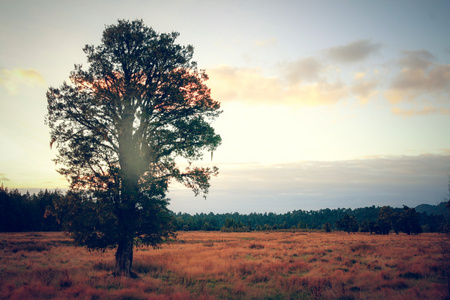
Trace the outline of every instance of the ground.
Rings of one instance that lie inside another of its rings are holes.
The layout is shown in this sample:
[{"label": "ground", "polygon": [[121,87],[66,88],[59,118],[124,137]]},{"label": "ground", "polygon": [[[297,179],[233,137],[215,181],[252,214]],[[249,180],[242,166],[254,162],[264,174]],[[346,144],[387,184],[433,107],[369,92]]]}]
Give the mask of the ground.
[{"label": "ground", "polygon": [[164,244],[158,249],[139,247],[134,256],[133,271],[137,273],[138,279],[113,277],[114,251],[92,252],[80,247],[74,247],[71,241],[61,233],[0,233],[0,299],[75,299],[306,299],[445,299],[447,291],[446,267],[442,249],[443,236],[438,234],[424,234],[413,236],[392,234],[387,236],[364,234],[309,232],[259,232],[237,233],[211,232],[179,232],[176,240]]}]

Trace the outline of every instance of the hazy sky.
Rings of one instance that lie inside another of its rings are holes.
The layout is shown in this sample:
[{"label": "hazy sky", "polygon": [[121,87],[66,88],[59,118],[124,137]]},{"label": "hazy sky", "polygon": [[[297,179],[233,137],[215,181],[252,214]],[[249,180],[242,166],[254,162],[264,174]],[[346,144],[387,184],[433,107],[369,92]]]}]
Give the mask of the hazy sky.
[{"label": "hazy sky", "polygon": [[197,1],[40,1],[0,0],[0,181],[4,186],[23,189],[66,188],[68,183],[55,171],[53,160],[56,151],[49,148],[49,130],[44,124],[46,109],[46,91],[49,86],[58,86],[67,79],[75,63],[87,63],[82,49],[85,44],[99,44],[104,28],[120,19],[140,19],[159,32],[180,31],[179,44],[195,46],[194,61],[211,76],[208,83],[214,98],[222,103],[223,113],[213,125],[224,141],[211,162],[209,154],[201,165],[217,165],[220,169],[219,177],[213,179],[209,195],[206,200],[174,183],[168,196],[172,199],[170,208],[176,212],[283,212],[299,209],[312,209],[377,205],[414,206],[422,203],[437,204],[447,194],[450,169],[450,17],[450,1]]}]

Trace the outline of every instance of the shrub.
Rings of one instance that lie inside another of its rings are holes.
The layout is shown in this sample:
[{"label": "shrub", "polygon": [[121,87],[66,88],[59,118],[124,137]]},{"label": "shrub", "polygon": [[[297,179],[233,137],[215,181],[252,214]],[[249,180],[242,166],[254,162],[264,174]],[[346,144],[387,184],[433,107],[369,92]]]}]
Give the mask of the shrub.
[{"label": "shrub", "polygon": [[350,246],[350,250],[353,252],[360,251],[365,252],[370,251],[374,251],[375,249],[376,248],[372,245],[367,244],[363,242],[361,243],[360,243],[353,245]]},{"label": "shrub", "polygon": [[252,243],[254,244],[250,244],[249,248],[252,249],[264,249],[264,245],[260,244]]},{"label": "shrub", "polygon": [[403,273],[399,275],[400,278],[413,279],[422,279],[423,277],[423,275],[418,273],[410,272],[405,272],[407,273]]}]

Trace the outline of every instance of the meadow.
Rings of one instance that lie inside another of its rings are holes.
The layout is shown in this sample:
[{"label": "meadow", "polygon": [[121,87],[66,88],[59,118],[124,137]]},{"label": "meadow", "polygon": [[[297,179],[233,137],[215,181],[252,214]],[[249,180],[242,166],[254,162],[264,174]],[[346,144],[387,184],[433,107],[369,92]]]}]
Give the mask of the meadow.
[{"label": "meadow", "polygon": [[71,241],[61,233],[0,233],[0,299],[7,299],[325,299],[445,299],[447,292],[447,280],[445,274],[447,263],[443,258],[442,237],[438,234],[423,234],[412,236],[401,234],[384,236],[359,233],[351,234],[336,232],[273,232],[232,232],[179,232],[177,239],[163,245],[158,249],[139,247],[135,253],[133,267],[139,278],[135,279],[115,277],[112,274],[114,266],[114,251],[90,252],[84,248],[73,246]]}]

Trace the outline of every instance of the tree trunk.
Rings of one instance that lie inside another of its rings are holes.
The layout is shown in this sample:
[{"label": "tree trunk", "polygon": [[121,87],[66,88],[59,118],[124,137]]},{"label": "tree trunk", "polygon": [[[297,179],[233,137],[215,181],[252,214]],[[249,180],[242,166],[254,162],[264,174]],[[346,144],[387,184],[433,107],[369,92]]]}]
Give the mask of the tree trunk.
[{"label": "tree trunk", "polygon": [[131,267],[133,263],[133,239],[127,238],[123,238],[119,243],[117,247],[116,256],[116,262],[115,275],[118,276],[135,277],[135,273],[131,272]]},{"label": "tree trunk", "polygon": [[116,253],[116,259],[115,274],[118,276],[123,276],[135,278],[137,276],[131,271],[133,256],[133,240],[135,232],[136,212],[135,210],[138,197],[139,185],[138,187],[139,175],[139,156],[137,151],[138,147],[133,142],[133,132],[134,112],[130,107],[130,99],[125,99],[125,112],[123,113],[121,125],[119,129],[119,157],[121,184],[121,195],[120,193],[121,202],[118,208],[117,213],[118,223],[120,232],[120,236]]}]

